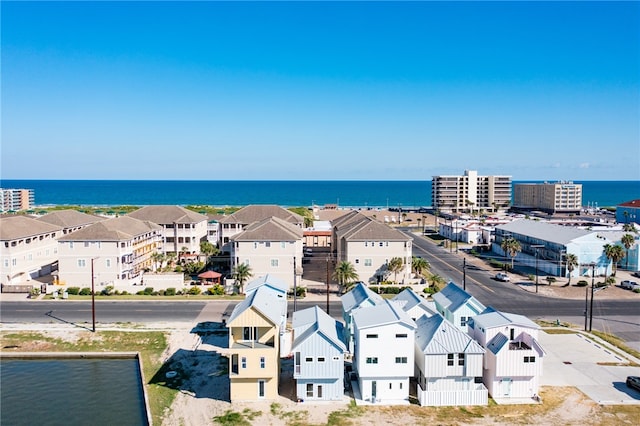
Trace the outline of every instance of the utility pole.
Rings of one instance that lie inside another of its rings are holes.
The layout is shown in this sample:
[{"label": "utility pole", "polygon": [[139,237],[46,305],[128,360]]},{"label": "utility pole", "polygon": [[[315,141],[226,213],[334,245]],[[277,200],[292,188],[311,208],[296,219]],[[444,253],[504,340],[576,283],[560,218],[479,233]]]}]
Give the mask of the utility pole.
[{"label": "utility pole", "polygon": [[589,325],[589,329],[590,333],[592,330],[593,310],[594,287],[595,281],[595,262],[592,266],[592,278],[591,293],[590,312],[589,317],[590,315]]},{"label": "utility pole", "polygon": [[329,268],[330,254],[328,254],[326,260],[326,311],[329,316],[329,311],[330,307],[329,302],[330,282],[330,275]]},{"label": "utility pole", "polygon": [[463,258],[463,290],[467,291],[466,290],[466,258]]},{"label": "utility pole", "polygon": [[536,289],[536,293],[538,293],[538,280],[539,276],[538,271],[538,259],[539,251],[538,253],[539,248],[541,248],[545,246],[543,245],[533,245],[530,247],[535,248],[535,268],[536,278],[535,283]]},{"label": "utility pole", "polygon": [[94,332],[95,334],[96,328],[95,304],[95,288],[94,284],[95,280],[94,273],[94,258],[92,258],[91,261],[91,283],[92,305],[92,332]]},{"label": "utility pole", "polygon": [[297,288],[296,269],[296,258],[294,255],[293,259],[294,285],[294,305],[293,312],[296,312],[297,298]]}]

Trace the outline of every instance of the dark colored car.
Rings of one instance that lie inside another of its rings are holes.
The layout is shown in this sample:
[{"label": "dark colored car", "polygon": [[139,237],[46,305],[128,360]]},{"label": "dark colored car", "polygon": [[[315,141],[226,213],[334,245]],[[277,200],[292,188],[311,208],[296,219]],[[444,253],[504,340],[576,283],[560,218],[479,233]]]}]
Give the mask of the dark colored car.
[{"label": "dark colored car", "polygon": [[640,391],[640,377],[636,376],[628,376],[626,380],[626,384],[628,387],[633,388],[639,391]]}]

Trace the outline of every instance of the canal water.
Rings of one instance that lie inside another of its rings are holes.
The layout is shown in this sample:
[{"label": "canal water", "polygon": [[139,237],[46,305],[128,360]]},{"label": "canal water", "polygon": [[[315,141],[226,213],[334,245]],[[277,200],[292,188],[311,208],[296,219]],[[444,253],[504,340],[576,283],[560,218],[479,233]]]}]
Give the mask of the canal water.
[{"label": "canal water", "polygon": [[139,368],[138,359],[12,359],[2,358],[0,365],[0,425],[34,425],[69,426],[102,425],[135,426],[148,424]]}]

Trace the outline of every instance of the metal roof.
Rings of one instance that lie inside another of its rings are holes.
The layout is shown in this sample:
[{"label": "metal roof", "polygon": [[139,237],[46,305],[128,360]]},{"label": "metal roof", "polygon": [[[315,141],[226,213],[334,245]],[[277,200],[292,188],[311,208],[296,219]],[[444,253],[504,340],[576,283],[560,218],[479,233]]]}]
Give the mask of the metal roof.
[{"label": "metal roof", "polygon": [[523,315],[508,313],[497,311],[490,307],[480,314],[474,317],[473,316],[474,328],[480,327],[487,329],[512,325],[516,325],[527,328],[536,329],[541,329],[538,325]]},{"label": "metal roof", "polygon": [[283,306],[286,313],[286,298],[282,297],[272,290],[265,287],[260,287],[250,294],[235,307],[227,323],[228,326],[239,316],[248,309],[254,309],[268,318],[274,325],[279,326],[281,325]]},{"label": "metal roof", "polygon": [[244,286],[245,295],[255,290],[260,287],[265,286],[281,292],[286,294],[289,289],[289,285],[282,280],[274,276],[267,274],[268,275],[261,276],[253,280]]},{"label": "metal roof", "polygon": [[360,307],[365,302],[369,301],[370,304],[375,305],[383,303],[384,299],[379,295],[370,290],[363,282],[358,282],[354,288],[347,293],[341,296],[341,300],[344,312],[349,313],[354,309]]},{"label": "metal roof", "polygon": [[506,224],[498,226],[495,228],[508,232],[527,236],[544,241],[565,245],[570,244],[573,240],[598,232],[584,230],[570,226],[564,226],[545,222],[526,219],[519,219]]},{"label": "metal roof", "polygon": [[353,320],[355,329],[362,329],[387,325],[389,324],[400,323],[405,325],[412,329],[416,327],[415,322],[396,304],[388,300],[384,300],[384,303],[364,309],[356,310],[353,314]]},{"label": "metal roof", "polygon": [[462,306],[467,303],[477,306],[480,312],[486,308],[480,302],[453,282],[448,282],[450,283],[440,291],[432,296],[435,302],[451,312],[455,312]]},{"label": "metal roof", "polygon": [[430,317],[424,316],[420,317],[416,322],[417,327],[416,332],[416,344],[424,354],[475,353],[473,354],[485,353],[484,349],[467,334],[460,330],[440,315],[437,314]]},{"label": "metal roof", "polygon": [[321,335],[328,341],[342,351],[346,351],[346,347],[341,339],[343,332],[343,325],[328,315],[316,305],[316,306],[295,312],[293,316],[292,327],[294,331],[294,341],[292,346],[292,350],[298,346],[312,335],[317,334]]},{"label": "metal roof", "polygon": [[493,353],[496,354],[503,348],[508,341],[508,337],[502,333],[498,333],[489,341],[487,345],[487,349]]}]

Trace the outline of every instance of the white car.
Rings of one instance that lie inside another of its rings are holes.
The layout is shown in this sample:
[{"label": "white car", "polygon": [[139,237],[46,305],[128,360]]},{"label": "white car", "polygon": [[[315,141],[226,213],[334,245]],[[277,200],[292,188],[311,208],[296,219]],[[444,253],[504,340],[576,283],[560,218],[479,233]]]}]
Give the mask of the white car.
[{"label": "white car", "polygon": [[501,273],[497,273],[494,278],[499,281],[507,282],[511,280],[510,279],[509,276],[505,273],[499,272]]},{"label": "white car", "polygon": [[625,280],[620,283],[621,288],[625,289],[634,290],[640,288],[640,286],[637,282],[628,280]]}]

